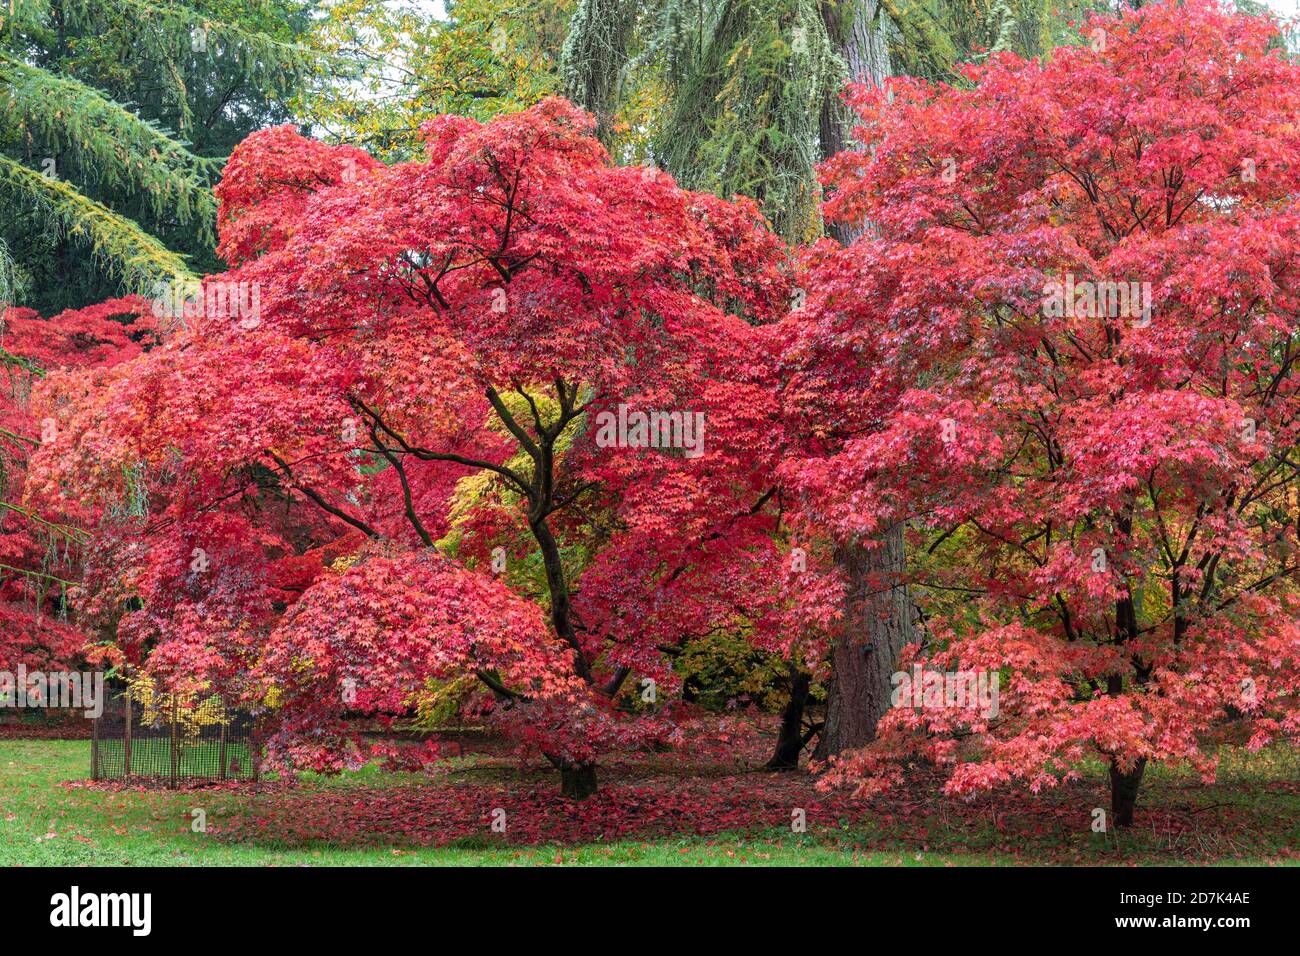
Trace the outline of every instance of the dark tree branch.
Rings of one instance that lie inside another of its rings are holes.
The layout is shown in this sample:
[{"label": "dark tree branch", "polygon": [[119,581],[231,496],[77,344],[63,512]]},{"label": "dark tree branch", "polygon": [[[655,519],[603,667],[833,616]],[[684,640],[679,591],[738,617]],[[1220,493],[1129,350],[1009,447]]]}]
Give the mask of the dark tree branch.
[{"label": "dark tree branch", "polygon": [[378,532],[363,521],[350,515],[338,508],[330,504],[314,490],[303,484],[294,480],[293,472],[288,464],[271,450],[265,452],[279,466],[294,485],[299,490],[322,509],[361,531],[369,537],[376,539],[381,537]]}]

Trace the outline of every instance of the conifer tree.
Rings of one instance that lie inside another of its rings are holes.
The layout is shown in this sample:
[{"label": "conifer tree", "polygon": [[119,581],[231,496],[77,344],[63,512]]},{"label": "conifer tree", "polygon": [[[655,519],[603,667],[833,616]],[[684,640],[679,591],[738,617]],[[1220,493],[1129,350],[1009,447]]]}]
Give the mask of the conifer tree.
[{"label": "conifer tree", "polygon": [[[19,277],[43,256],[62,257],[55,275],[64,286],[70,282],[71,263],[88,256],[104,281],[88,295],[111,291],[148,292],[160,283],[188,281],[216,260],[194,264],[186,258],[214,245],[215,202],[211,190],[225,156],[200,154],[192,139],[199,130],[198,103],[215,114],[230,106],[230,86],[217,82],[226,78],[285,98],[308,74],[321,69],[321,58],[306,46],[206,14],[202,8],[165,0],[19,0],[0,11],[0,242],[9,241],[5,259],[15,261]],[[147,105],[124,100],[122,92],[145,81],[158,90]],[[266,21],[288,23],[290,4],[266,4]]]}]

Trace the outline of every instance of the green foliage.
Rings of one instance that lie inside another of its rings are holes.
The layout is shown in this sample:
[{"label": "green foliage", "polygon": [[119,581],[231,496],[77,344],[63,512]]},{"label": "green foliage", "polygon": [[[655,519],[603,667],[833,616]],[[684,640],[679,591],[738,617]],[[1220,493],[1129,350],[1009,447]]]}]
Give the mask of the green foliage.
[{"label": "green foliage", "polygon": [[143,119],[79,81],[26,65],[0,52],[0,67],[7,71],[9,82],[0,95],[0,113],[15,132],[55,153],[74,155],[79,168],[110,186],[131,189],[145,195],[155,216],[170,214],[186,223],[194,221],[210,242],[216,209],[210,186],[220,167],[220,160],[200,158],[163,132],[156,122]]},{"label": "green foliage", "polygon": [[629,42],[636,22],[637,6],[635,0],[579,0],[570,22],[569,32],[562,51],[562,73],[565,96],[596,115],[598,136],[608,144],[612,139],[612,123],[627,66]]},{"label": "green foliage", "polygon": [[819,158],[818,127],[821,105],[829,90],[841,83],[844,69],[832,49],[814,0],[729,0],[695,70],[674,89],[675,106],[655,147],[666,168],[686,186],[728,196],[743,194],[759,200],[778,231],[791,240],[810,237],[818,224],[814,167]]},{"label": "green foliage", "polygon": [[[814,168],[819,158],[819,119],[824,102],[835,97],[847,74],[827,30],[826,17],[841,25],[851,22],[864,0],[659,0],[651,4],[614,0],[580,0],[570,25],[562,71],[566,92],[602,119],[602,135],[622,160],[633,161],[647,151],[686,186],[729,196],[740,193],[760,200],[775,228],[791,241],[815,236],[820,226]],[[880,0],[873,26],[886,37],[892,72],[953,81],[956,67],[1002,49],[1035,56],[1066,40],[1066,21],[1100,5],[1100,0],[1071,0],[1062,6],[1045,0]]]},{"label": "green foliage", "polygon": [[49,11],[49,0],[19,0],[19,2],[0,4],[0,31],[7,31],[12,35],[20,31],[25,32],[35,31],[46,21]]},{"label": "green foliage", "polygon": [[315,0],[192,0],[188,4],[159,0],[25,0],[0,17],[0,186],[0,233],[24,281],[15,298],[46,312],[78,306],[125,290],[146,291],[153,281],[183,279],[219,268],[214,251],[215,202],[210,189],[230,149],[251,130],[291,118],[282,103],[309,75],[327,68],[320,54],[299,42]]},{"label": "green foliage", "polygon": [[146,292],[157,282],[185,281],[194,278],[183,260],[136,224],[86,196],[69,184],[31,169],[0,154],[0,192],[11,202],[29,204],[38,210],[56,235],[78,239],[89,245],[91,254],[103,270],[116,277],[131,291]]},{"label": "green foliage", "polygon": [[233,69],[233,75],[252,85],[288,96],[302,78],[320,69],[320,54],[307,45],[283,40],[244,27],[237,21],[224,21],[173,0],[63,0],[69,24],[90,33],[118,28],[124,23],[136,25],[135,41],[141,54],[164,66],[162,76],[169,86],[179,115],[179,128],[184,134],[194,123],[189,90],[181,64],[193,55],[214,65],[218,58]]},{"label": "green foliage", "polygon": [[416,715],[414,723],[419,728],[432,731],[461,724],[463,709],[473,694],[481,690],[482,686],[474,675],[466,675],[448,680],[431,681],[416,695],[415,702]]},{"label": "green foliage", "polygon": [[1078,33],[1067,26],[1072,21],[1084,18],[1089,11],[1109,8],[1103,0],[879,0],[890,21],[890,55],[896,71],[934,81],[956,81],[956,69],[961,63],[978,62],[992,53],[1008,50],[1024,56],[1044,56],[1060,44],[1078,42]]},{"label": "green foliage", "polygon": [[[13,260],[8,245],[0,238],[0,318],[9,304],[15,302],[22,293],[25,283],[25,276]],[[4,333],[0,323],[0,336]]]},{"label": "green foliage", "polygon": [[789,699],[789,663],[778,654],[760,651],[741,632],[721,631],[693,640],[686,644],[674,663],[674,670],[682,680],[684,697],[706,708],[719,711],[751,703],[768,712],[778,711]]},{"label": "green foliage", "polygon": [[574,0],[447,0],[442,19],[411,3],[374,3],[370,0],[341,0],[313,27],[313,45],[347,67],[347,83],[323,75],[295,100],[293,105],[336,140],[356,145],[388,161],[408,159],[419,150],[416,134],[421,124],[435,115],[451,112],[484,120],[497,113],[521,110],[560,90],[559,55]]}]

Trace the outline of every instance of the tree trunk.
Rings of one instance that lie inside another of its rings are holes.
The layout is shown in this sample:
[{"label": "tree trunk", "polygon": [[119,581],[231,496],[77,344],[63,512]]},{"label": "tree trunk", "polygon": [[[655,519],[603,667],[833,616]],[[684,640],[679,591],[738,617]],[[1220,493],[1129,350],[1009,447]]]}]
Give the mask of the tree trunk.
[{"label": "tree trunk", "polygon": [[561,792],[564,797],[576,800],[584,800],[593,795],[597,789],[597,774],[595,764],[585,763],[561,767]]},{"label": "tree trunk", "polygon": [[[1117,758],[1112,757],[1110,769],[1112,813],[1116,827],[1130,827],[1133,822],[1135,804],[1146,763],[1146,759],[1138,759],[1130,772],[1124,773],[1119,770]],[[1131,588],[1127,587],[1124,595],[1115,601],[1115,624],[1116,644],[1125,648],[1130,647],[1138,639],[1139,627],[1136,607]],[[1132,533],[1134,505],[1132,501],[1115,515],[1115,524],[1121,540],[1127,540]],[[1138,655],[1133,653],[1131,660],[1134,668],[1133,685],[1140,687],[1148,682],[1152,668]],[[1117,697],[1124,693],[1124,678],[1118,674],[1111,674],[1107,680],[1107,695]]]},{"label": "tree trunk", "polygon": [[[869,549],[861,542],[838,542],[835,561],[847,580],[845,617],[831,645],[832,676],[828,685],[826,721],[814,756],[819,760],[874,740],[876,724],[889,705],[891,686],[889,682],[899,649],[911,640],[911,604],[901,579],[906,567],[902,524],[885,531],[879,547]],[[860,0],[856,3],[822,0],[821,11],[832,44],[845,61],[849,81],[882,84],[890,69],[887,47],[877,18],[878,0]],[[837,93],[823,101],[820,125],[821,153],[828,158],[850,146],[853,119]],[[842,244],[848,245],[862,234],[862,229],[835,222],[827,231]],[[886,588],[884,595],[871,594]]]},{"label": "tree trunk", "polygon": [[[881,86],[891,70],[888,50],[878,17],[879,0],[821,0],[820,11],[832,46],[845,62],[849,82]],[[849,141],[853,118],[839,97],[842,91],[834,90],[823,103],[821,130],[821,149],[823,157],[827,158],[842,150]]]},{"label": "tree trunk", "polygon": [[844,611],[832,647],[833,678],[828,689],[826,721],[815,755],[818,760],[874,741],[876,724],[891,706],[892,678],[900,650],[913,640],[910,599],[901,579],[906,567],[901,524],[890,529],[873,549],[857,542],[836,548],[836,564],[846,573],[847,583]]},{"label": "tree trunk", "polygon": [[811,688],[811,675],[791,665],[790,697],[783,711],[779,734],[774,752],[764,769],[776,771],[797,769],[804,744],[803,719]]},{"label": "tree trunk", "polygon": [[1116,759],[1112,758],[1110,770],[1112,814],[1116,827],[1129,827],[1133,825],[1135,804],[1146,763],[1145,759],[1139,759],[1131,771],[1127,773],[1120,772]]}]

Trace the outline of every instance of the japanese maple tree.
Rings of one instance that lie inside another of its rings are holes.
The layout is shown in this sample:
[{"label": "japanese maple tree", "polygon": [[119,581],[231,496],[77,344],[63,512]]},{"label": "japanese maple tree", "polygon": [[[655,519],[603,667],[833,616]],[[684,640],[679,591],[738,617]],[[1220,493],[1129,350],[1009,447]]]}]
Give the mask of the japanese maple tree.
[{"label": "japanese maple tree", "polygon": [[81,550],[98,518],[95,510],[69,504],[55,505],[25,495],[28,461],[37,448],[57,437],[55,420],[38,418],[31,404],[32,389],[43,377],[66,370],[106,367],[137,356],[152,337],[152,320],[145,300],[127,297],[43,319],[31,309],[11,307],[0,312],[0,670],[13,672],[20,664],[38,670],[63,670],[80,665],[91,637],[72,624],[69,603],[78,585],[75,576]]},{"label": "japanese maple tree", "polygon": [[[752,205],[684,191],[658,171],[612,166],[586,115],[557,99],[486,124],[443,116],[425,126],[426,158],[388,168],[353,149],[324,146],[282,128],[255,133],[234,152],[219,189],[221,250],[232,270],[208,279],[182,330],[135,363],[53,384],[42,395],[61,437],[38,456],[43,490],[109,502],[146,491],[150,508],[105,535],[89,567],[131,659],[171,687],[259,699],[279,715],[271,758],[335,768],[349,758],[342,718],[347,711],[398,712],[432,682],[473,676],[492,719],[561,769],[564,793],[582,797],[595,788],[595,759],[607,749],[680,738],[667,703],[673,650],[692,634],[741,621],[779,642],[781,588],[773,585],[773,453],[762,451],[774,401],[758,325],[779,316],[789,297],[784,251]],[[626,435],[602,436],[596,418],[630,408],[708,423],[694,444]]]},{"label": "japanese maple tree", "polygon": [[1089,754],[1109,764],[1114,819],[1130,825],[1144,767],[1151,761],[1189,764],[1211,780],[1219,741],[1236,740],[1257,748],[1300,732],[1300,496],[1295,449],[1300,431],[1300,211],[1300,69],[1277,50],[1275,22],[1192,0],[1097,17],[1081,27],[1081,45],[1058,49],[1045,63],[996,54],[952,87],[896,79],[885,94],[863,86],[850,92],[863,147],[835,157],[824,169],[831,216],[869,229],[847,249],[824,244],[809,252],[809,303],[784,325],[796,411],[850,438],[786,466],[786,476],[805,492],[803,520],[866,536],[903,519],[910,524],[911,579],[928,613],[928,636],[891,667],[995,674],[1001,691],[996,713],[938,695],[904,699],[882,722],[878,741],[836,763],[830,779],[867,793],[897,784],[909,763],[930,762],[946,771],[948,792],[961,796],[1004,785],[1046,788],[1075,776]]}]

